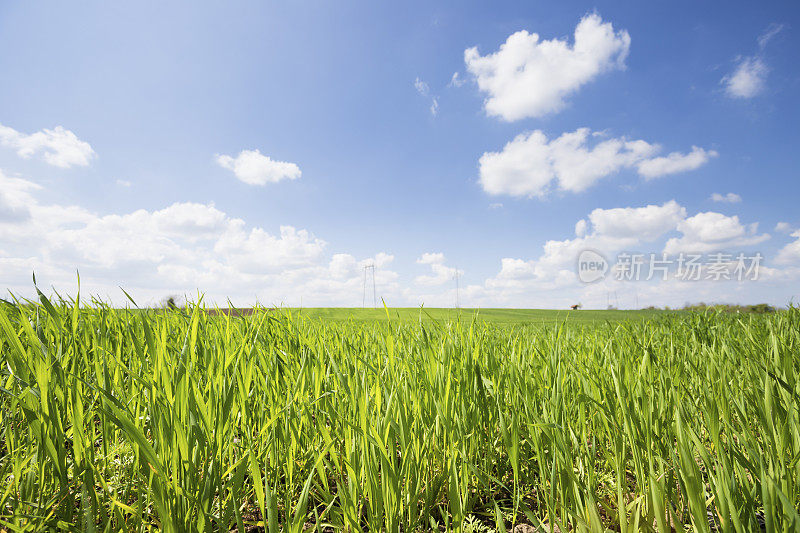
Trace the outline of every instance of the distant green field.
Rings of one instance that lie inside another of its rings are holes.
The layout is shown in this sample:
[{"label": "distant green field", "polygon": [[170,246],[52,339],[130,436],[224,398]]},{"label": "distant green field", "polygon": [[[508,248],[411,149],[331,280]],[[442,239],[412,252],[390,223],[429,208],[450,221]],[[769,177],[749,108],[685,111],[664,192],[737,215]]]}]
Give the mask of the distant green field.
[{"label": "distant green field", "polygon": [[[646,320],[675,312],[655,310],[580,310],[516,309],[493,308],[487,309],[419,308],[389,308],[388,315],[392,320],[407,321],[452,321],[456,320],[467,321],[475,319],[480,322],[500,324],[552,324],[564,322],[583,324],[590,324],[606,322],[617,322],[625,320]],[[352,320],[357,321],[384,320],[388,317],[385,309],[357,308],[293,308],[288,310],[294,315],[338,321]]]}]

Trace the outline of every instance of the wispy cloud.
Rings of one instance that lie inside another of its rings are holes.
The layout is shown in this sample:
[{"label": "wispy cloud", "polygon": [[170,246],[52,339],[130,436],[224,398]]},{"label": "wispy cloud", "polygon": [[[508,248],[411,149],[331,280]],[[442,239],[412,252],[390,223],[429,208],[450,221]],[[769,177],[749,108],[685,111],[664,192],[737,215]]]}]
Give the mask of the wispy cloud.
[{"label": "wispy cloud", "polygon": [[429,85],[418,77],[414,80],[414,86],[418,93],[423,96],[429,96]]},{"label": "wispy cloud", "polygon": [[459,87],[463,86],[466,81],[466,80],[461,77],[460,76],[459,72],[455,71],[457,72],[454,72],[448,85],[450,87]]},{"label": "wispy cloud", "polygon": [[759,37],[758,40],[759,48],[763,51],[769,41],[779,34],[784,28],[783,24],[772,23]]},{"label": "wispy cloud", "polygon": [[434,117],[438,115],[439,107],[439,99],[437,95],[432,95],[430,89],[429,85],[424,81],[417,77],[414,82],[414,86],[417,92],[422,96],[426,98],[430,98],[431,102],[429,109],[430,113]]},{"label": "wispy cloud", "polygon": [[735,193],[730,192],[726,194],[717,193],[713,193],[710,198],[712,201],[722,203],[740,203],[742,200],[741,196]]},{"label": "wispy cloud", "polygon": [[737,99],[747,99],[752,98],[763,92],[766,87],[766,78],[770,70],[764,58],[765,49],[768,43],[783,30],[784,25],[773,23],[757,38],[759,52],[751,56],[740,56],[735,60],[736,64],[734,71],[722,78],[720,82],[725,87],[725,92],[729,97]]}]

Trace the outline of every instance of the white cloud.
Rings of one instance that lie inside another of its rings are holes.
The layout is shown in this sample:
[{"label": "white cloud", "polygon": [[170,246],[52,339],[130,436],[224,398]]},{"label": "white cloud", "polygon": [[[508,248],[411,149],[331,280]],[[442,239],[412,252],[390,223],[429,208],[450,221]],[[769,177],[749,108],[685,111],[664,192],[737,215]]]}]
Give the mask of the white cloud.
[{"label": "white cloud", "polygon": [[781,32],[784,28],[783,24],[772,23],[768,27],[759,37],[758,40],[759,49],[763,51],[770,40],[771,40]]},{"label": "white cloud", "polygon": [[[13,212],[14,216],[0,216],[0,269],[4,286],[21,295],[31,295],[30,276],[34,269],[41,288],[53,285],[63,294],[75,294],[76,268],[80,270],[83,294],[94,294],[118,304],[126,304],[119,287],[124,287],[140,304],[157,303],[167,294],[183,294],[195,300],[198,289],[206,294],[206,303],[249,305],[254,303],[323,306],[362,305],[365,266],[374,264],[378,302],[384,296],[389,305],[419,304],[451,306],[455,301],[455,267],[448,266],[443,253],[425,253],[416,262],[429,270],[402,289],[398,272],[393,269],[394,256],[384,252],[365,257],[329,252],[327,243],[307,230],[284,226],[277,233],[245,223],[210,204],[179,202],[162,209],[103,215],[75,206],[41,203],[37,197],[41,189],[32,182],[0,173],[0,213]],[[800,234],[777,255],[786,268],[764,267],[764,282],[732,285],[696,282],[625,285],[610,278],[589,287],[576,281],[575,261],[580,251],[591,247],[612,260],[618,251],[658,251],[677,234],[682,245],[706,249],[754,244],[769,236],[758,235],[756,226],[716,213],[703,213],[687,218],[686,210],[674,201],[656,205],[593,210],[575,225],[575,237],[545,242],[535,259],[506,257],[499,261],[499,271],[481,283],[461,283],[458,299],[465,306],[563,307],[579,302],[588,307],[604,307],[608,302],[625,307],[655,305],[680,305],[701,300],[786,303],[788,290],[800,280]],[[366,298],[371,297],[369,279]]]},{"label": "white cloud", "polygon": [[585,236],[587,229],[587,223],[585,219],[581,219],[576,223],[575,228],[575,235],[580,238]]},{"label": "white cloud", "polygon": [[211,205],[188,203],[177,203],[163,209],[151,212],[141,209],[128,214],[98,216],[87,211],[80,210],[69,223],[63,223],[54,215],[64,209],[60,206],[37,206],[34,215],[40,231],[48,233],[42,237],[43,255],[75,261],[80,264],[110,269],[123,269],[133,264],[142,264],[168,262],[182,262],[191,258],[198,259],[199,248],[211,246],[208,243],[220,238],[236,223]]},{"label": "white cloud", "polygon": [[131,187],[132,183],[131,182],[127,180],[118,179],[117,178],[116,183],[118,186],[127,188]]},{"label": "white cloud", "polygon": [[611,23],[603,22],[598,14],[588,14],[581,19],[574,31],[574,41],[571,45],[565,40],[554,39],[541,41],[538,34],[519,31],[509,36],[497,52],[482,57],[476,47],[465,50],[464,56],[467,69],[475,78],[481,91],[488,95],[484,103],[487,114],[511,121],[529,117],[538,117],[558,111],[564,107],[566,97],[575,92],[603,72],[624,68],[630,45],[630,35],[624,30],[615,32]]},{"label": "white cloud", "polygon": [[0,169],[0,224],[4,222],[19,222],[27,219],[30,215],[30,207],[34,202],[32,192],[41,189],[41,187],[29,181],[23,179],[6,176]]},{"label": "white cloud", "polygon": [[459,87],[463,86],[466,81],[462,78],[460,76],[459,72],[454,72],[448,85],[448,86],[455,87]]},{"label": "white cloud", "polygon": [[88,166],[96,154],[89,143],[81,140],[71,131],[65,129],[61,126],[57,126],[53,129],[46,129],[30,134],[24,134],[10,127],[0,124],[0,145],[10,147],[21,157],[26,159],[38,154],[42,155],[45,162],[56,167],[67,168],[74,166]]},{"label": "white cloud", "polygon": [[245,229],[243,222],[231,226],[215,243],[213,250],[227,258],[238,270],[255,274],[276,271],[286,268],[296,268],[312,266],[322,257],[325,243],[304,230],[298,230],[290,226],[280,226],[280,235],[274,235],[261,228]]},{"label": "white cloud", "polygon": [[775,261],[780,264],[791,264],[796,266],[800,266],[800,230],[796,230],[790,235],[796,238],[796,240],[784,246],[778,253]]},{"label": "white cloud", "polygon": [[219,165],[234,172],[235,176],[242,182],[252,185],[264,185],[268,183],[275,183],[285,179],[292,180],[301,178],[301,170],[295,163],[276,161],[267,156],[263,155],[257,150],[242,150],[235,158],[228,155],[217,155],[216,160]]},{"label": "white cloud", "polygon": [[769,234],[758,234],[757,222],[746,226],[740,223],[738,216],[728,216],[714,212],[703,212],[679,222],[676,228],[684,235],[669,240],[666,244],[664,251],[670,254],[674,254],[682,252],[694,252],[705,253],[744,247],[761,243],[770,238]]},{"label": "white cloud", "polygon": [[741,196],[735,193],[730,192],[726,194],[717,193],[713,193],[710,198],[712,201],[722,203],[740,203],[742,200]]},{"label": "white cloud", "polygon": [[[521,134],[505,145],[501,152],[485,152],[480,159],[480,183],[485,191],[493,195],[504,194],[515,196],[542,197],[549,193],[554,181],[560,190],[575,192],[583,191],[600,179],[626,168],[637,168],[639,174],[648,179],[657,176],[693,169],[703,164],[717,153],[694,147],[690,154],[682,155],[676,152],[666,157],[652,157],[660,150],[660,146],[641,140],[629,140],[624,137],[603,139],[604,133],[591,131],[587,128],[580,128],[576,131],[564,133],[558,138],[551,140],[540,130]],[[589,139],[602,139],[593,143]]]},{"label": "white cloud", "polygon": [[306,230],[283,225],[277,234],[260,227],[252,227],[209,204],[181,202],[153,211],[142,209],[123,214],[100,215],[79,207],[40,203],[36,197],[39,187],[33,182],[0,174],[0,270],[3,280],[2,290],[9,289],[29,294],[31,270],[35,270],[41,286],[74,287],[76,268],[80,270],[84,293],[101,294],[124,304],[124,297],[117,287],[121,286],[133,294],[157,303],[165,294],[184,293],[192,297],[196,290],[205,291],[210,301],[225,305],[229,297],[236,303],[250,305],[257,299],[267,304],[289,303],[296,306],[304,296],[304,304],[333,305],[361,305],[362,265],[375,264],[378,296],[398,297],[397,273],[391,270],[392,256],[384,252],[360,260],[348,254],[328,254],[326,242]]},{"label": "white cloud", "polygon": [[712,157],[716,157],[718,153],[712,150],[705,150],[693,145],[691,152],[687,154],[682,154],[678,152],[673,152],[664,157],[657,157],[650,159],[646,159],[638,163],[638,170],[639,174],[649,180],[671,174],[694,170],[706,164]]},{"label": "white cloud", "polygon": [[418,77],[414,81],[414,86],[418,93],[422,96],[428,96],[430,91],[427,83],[423,81]]},{"label": "white cloud", "polygon": [[631,208],[594,209],[588,216],[594,229],[594,235],[615,239],[624,242],[628,240],[633,243],[654,241],[669,231],[679,226],[686,215],[686,210],[673,200],[660,205],[650,205],[643,207]]},{"label": "white cloud", "polygon": [[373,257],[366,259],[362,260],[359,264],[362,268],[366,265],[374,265],[378,269],[382,269],[386,267],[391,264],[394,260],[394,255],[389,254],[384,252],[380,252]]},{"label": "white cloud", "polygon": [[609,258],[616,252],[632,249],[644,243],[653,243],[675,229],[677,224],[686,217],[685,209],[673,200],[660,205],[605,209],[595,209],[588,215],[588,223],[584,218],[575,225],[576,238],[561,240],[548,240],[543,247],[543,254],[536,260],[527,260],[512,258],[502,258],[500,272],[495,276],[486,280],[485,287],[495,298],[514,298],[533,291],[547,291],[579,286],[575,272],[575,261],[582,250],[589,249],[598,250]]},{"label": "white cloud", "polygon": [[543,308],[563,308],[579,302],[590,308],[601,308],[612,305],[628,308],[656,305],[680,306],[692,301],[752,303],[766,301],[783,305],[787,299],[787,292],[800,278],[800,255],[800,232],[796,233],[797,241],[786,247],[781,260],[792,265],[783,269],[761,266],[759,281],[736,282],[700,281],[685,282],[670,276],[665,282],[658,277],[651,282],[618,282],[611,273],[601,282],[588,285],[579,282],[575,272],[575,262],[581,251],[588,249],[599,251],[613,264],[620,252],[639,253],[654,253],[660,258],[659,245],[667,238],[665,251],[672,254],[687,250],[675,245],[676,239],[668,239],[675,232],[683,234],[681,244],[692,245],[692,251],[707,253],[733,245],[737,247],[751,246],[765,240],[769,235],[758,235],[756,224],[742,225],[736,217],[726,217],[718,213],[703,213],[687,218],[686,210],[673,200],[660,205],[606,209],[596,209],[576,224],[576,238],[546,241],[538,258],[529,260],[507,257],[502,259],[499,272],[481,285],[468,285],[461,298],[472,305],[495,306],[499,304]]},{"label": "white cloud", "polygon": [[438,115],[439,107],[439,101],[438,96],[431,95],[429,85],[418,77],[415,79],[414,86],[415,88],[420,95],[426,98],[431,98],[431,103],[429,109],[430,113],[434,117]]},{"label": "white cloud", "polygon": [[498,209],[502,209],[503,207],[503,203],[495,202],[489,204],[489,209],[495,210]]},{"label": "white cloud", "polygon": [[417,259],[417,263],[422,264],[430,265],[431,264],[440,264],[444,263],[445,257],[443,253],[425,253]]},{"label": "white cloud", "polygon": [[439,286],[453,280],[456,274],[464,274],[455,268],[446,266],[444,253],[425,253],[417,259],[417,263],[430,266],[432,275],[421,275],[416,277],[414,281],[417,285],[432,286]]},{"label": "white cloud", "polygon": [[727,96],[738,99],[747,99],[755,97],[766,89],[766,78],[769,72],[769,68],[764,59],[764,51],[768,42],[783,30],[784,25],[772,23],[758,38],[759,53],[756,55],[736,58],[736,70],[722,78],[720,82],[724,87]]},{"label": "white cloud", "polygon": [[775,227],[775,231],[783,233],[791,233],[793,232],[793,228],[789,223],[785,222],[778,222]]},{"label": "white cloud", "polygon": [[734,72],[722,78],[721,82],[725,87],[725,92],[729,97],[743,99],[751,98],[762,92],[765,87],[765,79],[769,70],[764,61],[758,57],[745,57],[740,59]]}]

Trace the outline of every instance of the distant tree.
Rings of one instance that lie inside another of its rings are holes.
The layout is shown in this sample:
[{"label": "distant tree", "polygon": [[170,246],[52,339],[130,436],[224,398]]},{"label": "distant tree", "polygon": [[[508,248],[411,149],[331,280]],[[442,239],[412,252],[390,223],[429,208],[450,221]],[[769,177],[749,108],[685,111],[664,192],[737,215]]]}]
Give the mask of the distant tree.
[{"label": "distant tree", "polygon": [[752,305],[747,306],[747,310],[752,313],[761,314],[772,313],[776,311],[774,307],[769,305],[765,303],[760,304]]},{"label": "distant tree", "polygon": [[180,301],[181,297],[177,295],[169,295],[162,300],[162,307],[166,309],[179,309],[181,306]]},{"label": "distant tree", "polygon": [[707,311],[715,311],[733,313],[740,313],[763,314],[772,313],[778,310],[774,307],[765,303],[749,305],[723,304],[707,304],[702,302],[697,304],[688,304],[684,306],[683,310],[688,311],[702,312]]}]

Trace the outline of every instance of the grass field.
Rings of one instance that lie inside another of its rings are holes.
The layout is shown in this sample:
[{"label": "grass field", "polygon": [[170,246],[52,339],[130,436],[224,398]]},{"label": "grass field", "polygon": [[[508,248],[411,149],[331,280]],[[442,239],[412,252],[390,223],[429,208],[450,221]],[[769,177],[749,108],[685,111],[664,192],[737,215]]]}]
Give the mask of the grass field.
[{"label": "grass field", "polygon": [[[210,315],[199,306],[169,311],[130,311],[43,300],[41,306],[0,305],[0,527],[9,531],[388,531],[506,532],[521,524],[570,531],[800,531],[800,309],[764,315],[674,313],[648,314],[487,310],[479,314],[493,320],[452,320],[447,311],[420,323],[418,310],[389,310],[390,319],[370,320],[374,311],[348,310],[257,311],[248,316]],[[561,327],[561,316],[576,327]]]},{"label": "grass field", "polygon": [[[616,322],[623,320],[640,320],[653,318],[668,312],[655,310],[630,311],[610,310],[577,310],[517,309],[494,308],[488,309],[417,308],[389,308],[388,319],[402,321],[456,321],[469,322],[473,320],[497,324],[526,324],[535,325],[564,323],[577,324]],[[287,310],[292,314],[312,318],[343,321],[349,320],[362,321],[387,319],[387,311],[382,308],[376,309],[352,308],[295,308]]]}]

